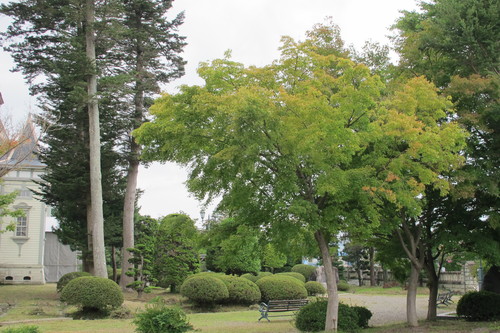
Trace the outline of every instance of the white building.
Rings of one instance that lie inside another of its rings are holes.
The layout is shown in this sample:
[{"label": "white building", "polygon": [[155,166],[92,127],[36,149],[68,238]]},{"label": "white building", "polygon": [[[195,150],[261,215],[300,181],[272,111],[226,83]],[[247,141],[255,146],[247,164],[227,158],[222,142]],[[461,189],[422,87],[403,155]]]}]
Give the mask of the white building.
[{"label": "white building", "polygon": [[[46,217],[49,211],[45,204],[36,198],[31,190],[35,190],[39,187],[34,181],[39,180],[45,166],[39,161],[36,155],[37,147],[37,136],[31,118],[29,118],[15,147],[0,158],[0,168],[11,170],[3,176],[0,185],[0,194],[5,194],[17,191],[18,195],[10,208],[23,210],[25,215],[17,218],[3,217],[3,223],[15,222],[15,231],[7,231],[0,234],[0,283],[19,284],[41,284],[45,283],[43,264]],[[0,122],[0,142],[7,138],[4,126]]]}]

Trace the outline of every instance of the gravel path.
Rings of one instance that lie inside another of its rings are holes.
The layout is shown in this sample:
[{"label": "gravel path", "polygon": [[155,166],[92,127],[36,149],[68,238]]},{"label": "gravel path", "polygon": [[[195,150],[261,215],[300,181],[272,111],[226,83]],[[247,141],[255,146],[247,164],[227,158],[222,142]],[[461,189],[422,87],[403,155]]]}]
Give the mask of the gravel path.
[{"label": "gravel path", "polygon": [[[369,322],[370,326],[378,326],[395,323],[406,322],[406,295],[374,295],[342,293],[340,296],[340,301],[346,304],[351,305],[366,306],[373,314],[373,315]],[[417,296],[417,314],[419,319],[425,319],[427,314],[427,308],[428,296]],[[448,312],[451,310],[444,308],[438,308],[438,314]]]}]

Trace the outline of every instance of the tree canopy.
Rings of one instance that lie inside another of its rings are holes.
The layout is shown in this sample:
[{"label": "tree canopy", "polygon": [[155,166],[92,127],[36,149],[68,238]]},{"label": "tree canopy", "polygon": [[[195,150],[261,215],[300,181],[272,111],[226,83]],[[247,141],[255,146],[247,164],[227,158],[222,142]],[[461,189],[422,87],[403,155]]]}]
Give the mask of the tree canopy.
[{"label": "tree canopy", "polygon": [[330,41],[339,39],[336,26],[318,25],[309,33],[306,41],[298,42],[288,37],[282,39],[281,58],[271,65],[260,68],[243,66],[227,57],[200,65],[199,74],[205,81],[205,86],[182,87],[179,94],[162,96],[152,107],[153,120],[134,132],[140,142],[145,144],[145,158],[178,162],[189,166],[191,170],[188,182],[188,188],[200,198],[222,196],[221,207],[249,223],[266,226],[284,233],[303,228],[313,233],[320,246],[329,282],[330,308],[326,328],[336,328],[336,289],[327,241],[340,230],[355,229],[369,230],[380,223],[379,207],[387,201],[409,214],[418,214],[421,210],[421,197],[425,185],[430,185],[446,193],[450,184],[439,176],[442,170],[459,167],[463,159],[457,154],[463,146],[466,133],[447,117],[451,112],[451,102],[438,95],[435,87],[421,77],[410,80],[399,86],[391,96],[383,99],[380,91],[385,87],[377,75],[372,75],[367,67],[349,60],[341,46]]}]

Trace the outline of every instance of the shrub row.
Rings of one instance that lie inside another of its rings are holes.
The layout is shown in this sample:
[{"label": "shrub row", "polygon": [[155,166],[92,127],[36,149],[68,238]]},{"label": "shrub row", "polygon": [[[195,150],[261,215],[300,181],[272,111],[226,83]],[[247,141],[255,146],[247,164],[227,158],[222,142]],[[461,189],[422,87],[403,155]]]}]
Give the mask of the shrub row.
[{"label": "shrub row", "polygon": [[227,302],[239,304],[252,304],[258,302],[261,297],[260,291],[256,284],[247,279],[234,276],[229,276],[212,273],[201,273],[188,277],[181,286],[181,293],[196,303],[201,305]]},{"label": "shrub row", "polygon": [[[191,276],[186,279],[181,287],[181,293],[196,303],[203,304],[225,303],[240,304],[253,304],[261,300],[263,301],[285,299],[301,299],[311,296],[325,294],[326,291],[322,284],[315,281],[310,281],[304,283],[305,278],[300,274],[291,272],[285,273],[279,273],[274,275],[270,273],[262,273],[258,275],[245,274],[240,277],[230,276],[219,273],[204,272],[196,274]],[[339,284],[339,290],[343,289],[346,290],[350,287],[346,284]],[[255,283],[251,281],[255,279]]]}]

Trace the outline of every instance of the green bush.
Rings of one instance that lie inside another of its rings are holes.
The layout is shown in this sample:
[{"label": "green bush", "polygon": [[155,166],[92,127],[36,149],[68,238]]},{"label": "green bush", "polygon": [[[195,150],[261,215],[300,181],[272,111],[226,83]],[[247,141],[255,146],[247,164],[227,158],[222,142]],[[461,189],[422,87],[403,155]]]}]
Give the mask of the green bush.
[{"label": "green bush", "polygon": [[229,295],[227,302],[233,304],[252,304],[256,303],[261,299],[261,295],[259,287],[253,282],[247,279],[240,277],[225,275],[215,277],[219,279],[226,285]]},{"label": "green bush", "polygon": [[478,292],[469,292],[462,296],[457,305],[457,315],[464,318],[468,321],[492,321],[500,319],[500,294],[487,291],[480,291]]},{"label": "green bush", "polygon": [[261,292],[261,297],[263,301],[273,300],[294,299],[303,299],[307,298],[307,291],[305,288],[303,283],[295,278],[289,276],[281,275],[275,275],[271,276],[264,277],[256,282]]},{"label": "green bush", "polygon": [[183,310],[177,307],[170,308],[169,309],[161,298],[155,298],[147,305],[144,311],[138,313],[133,321],[136,326],[136,332],[141,333],[181,333],[193,330],[193,328],[188,321],[186,315]]},{"label": "green bush", "polygon": [[305,287],[307,291],[309,296],[312,296],[326,294],[326,291],[324,287],[321,283],[314,281],[309,281],[305,283]]},{"label": "green bush", "polygon": [[350,285],[346,282],[345,282],[342,281],[337,284],[337,290],[340,291],[349,291],[350,289]]},{"label": "green bush", "polygon": [[113,281],[105,278],[90,276],[84,276],[71,280],[63,289],[61,293],[61,301],[62,301],[68,304],[79,306],[83,311],[94,309],[100,311],[107,311],[118,307],[122,304],[124,300],[122,292],[119,286]]},{"label": "green bush", "polygon": [[56,288],[58,293],[60,293],[65,286],[72,280],[79,277],[86,276],[91,276],[91,274],[87,272],[72,272],[70,273],[65,274],[58,280]]},{"label": "green bush", "polygon": [[368,328],[369,324],[369,321],[373,315],[371,311],[365,307],[359,306],[353,306],[350,308],[354,309],[357,313],[358,317],[358,326],[362,328]]},{"label": "green bush", "polygon": [[281,272],[283,273],[279,273],[276,275],[281,275],[290,276],[294,278],[295,278],[305,284],[306,280],[302,274],[294,272]]},{"label": "green bush", "polygon": [[19,326],[21,327],[12,328],[8,328],[1,331],[3,333],[39,333],[41,332],[37,326]]},{"label": "green bush", "polygon": [[198,275],[185,280],[181,287],[181,294],[198,304],[212,304],[220,302],[228,298],[229,294],[227,287],[221,280],[213,276],[207,275]]},{"label": "green bush", "polygon": [[317,268],[317,267],[305,264],[297,264],[292,267],[291,272],[301,273],[300,274],[305,277],[305,281],[309,281],[311,277],[315,272]]},{"label": "green bush", "polygon": [[[327,300],[321,300],[319,301],[310,303],[302,308],[296,315],[295,320],[295,325],[300,331],[313,332],[323,331],[325,328],[325,324],[327,308]],[[358,325],[359,319],[356,310],[355,310],[347,305],[341,303],[339,304],[338,319],[338,330],[344,332],[357,332],[360,328]]]},{"label": "green bush", "polygon": [[245,278],[255,283],[255,282],[264,277],[273,275],[272,273],[268,272],[260,272],[256,275],[249,273],[247,273],[240,276],[243,278]]}]

